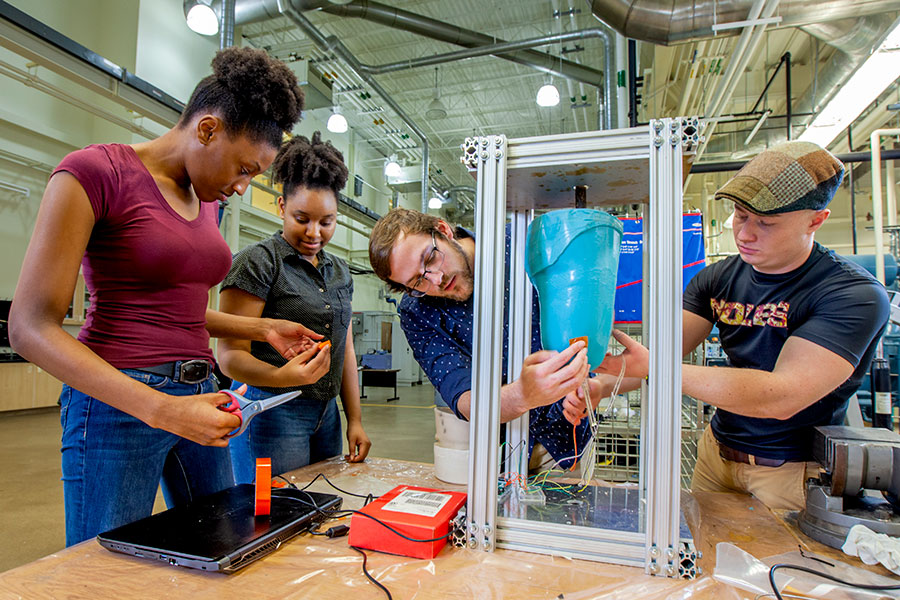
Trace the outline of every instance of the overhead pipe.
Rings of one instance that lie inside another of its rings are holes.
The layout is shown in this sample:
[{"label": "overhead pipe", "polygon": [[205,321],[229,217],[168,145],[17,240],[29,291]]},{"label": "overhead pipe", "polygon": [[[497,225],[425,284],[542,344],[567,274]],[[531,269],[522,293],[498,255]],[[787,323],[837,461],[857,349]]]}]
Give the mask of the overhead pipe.
[{"label": "overhead pipe", "polygon": [[[851,237],[853,254],[857,254],[858,250],[857,243],[857,224],[856,205],[855,186],[854,169],[852,164],[847,167],[849,188],[850,188],[851,210]],[[847,129],[847,138],[848,146],[851,152],[853,147],[852,138],[852,123]]]},{"label": "overhead pipe", "polygon": [[[511,51],[591,38],[598,38],[603,42],[605,63],[604,81],[601,86],[595,81],[584,82],[604,89],[605,116],[604,129],[611,129],[617,107],[612,99],[612,91],[616,86],[616,80],[611,36],[606,30],[599,28],[591,28],[578,31],[544,36],[519,41],[497,43],[415,59],[379,65],[360,64],[360,68],[365,72],[374,75],[394,72],[409,69],[429,66],[489,55],[500,57]],[[545,72],[551,72],[536,65],[530,65]],[[578,78],[567,78],[580,82]],[[554,73],[564,77],[564,74]],[[556,61],[556,57],[549,57]]]},{"label": "overhead pipe", "polygon": [[325,37],[308,19],[292,6],[291,0],[277,0],[277,7],[281,14],[285,16],[301,29],[312,41],[325,51],[332,51],[347,64],[350,69],[373,89],[396,113],[421,141],[422,145],[422,171],[421,192],[422,212],[427,212],[429,185],[429,149],[427,137],[421,129],[402,109],[374,78],[360,69],[360,63],[344,44],[334,36]]},{"label": "overhead pipe", "polygon": [[792,140],[792,96],[791,73],[792,70],[791,53],[786,51],[782,58],[782,59],[786,65],[785,78],[786,102],[786,133],[788,141]]},{"label": "overhead pipe", "polygon": [[[725,73],[715,89],[706,109],[705,116],[714,118],[721,115],[724,103],[729,96],[732,83],[749,60],[749,56],[755,51],[756,46],[754,42],[765,28],[751,25],[742,30],[737,44],[727,65]],[[748,20],[756,20],[761,16],[766,19],[777,6],[778,0],[755,0],[748,16]],[[764,13],[763,8],[772,7]]]},{"label": "overhead pipe", "polygon": [[233,41],[235,24],[235,0],[222,0],[220,16],[220,49],[228,48],[234,45]]},{"label": "overhead pipe", "polygon": [[699,61],[705,52],[707,41],[703,39],[697,46],[691,58],[687,73],[687,78],[684,91],[682,95],[682,99],[676,112],[677,116],[687,116],[685,113],[696,79],[700,76],[695,70],[699,71]]},{"label": "overhead pipe", "polygon": [[[660,0],[591,0],[591,11],[602,21],[626,37],[663,45],[722,36],[736,35],[739,30],[731,29],[713,31],[713,25],[753,20],[757,18],[749,16],[753,0],[729,0],[714,2],[698,2],[694,0],[676,0],[667,2],[669,9],[662,9]],[[842,19],[858,19],[859,17],[900,10],[900,0],[819,0],[812,10],[808,0],[782,0],[778,15],[781,19],[779,27],[792,27],[829,22]]]},{"label": "overhead pipe", "polygon": [[[266,20],[280,16],[279,6],[289,7],[298,12],[318,10],[342,17],[355,17],[451,44],[470,48],[503,42],[494,36],[486,35],[421,15],[369,0],[355,0],[346,4],[336,4],[327,0],[236,0],[236,21],[238,25]],[[531,50],[503,53],[502,58],[562,77],[591,84],[599,87],[603,80],[603,74],[597,70],[557,57]]]},{"label": "overhead pipe", "polygon": [[[459,202],[458,194],[463,193],[471,194],[474,200],[476,194],[476,190],[473,186],[459,185],[448,187],[445,193],[450,198],[456,197],[456,201]],[[467,210],[474,208],[474,202],[470,203],[468,200],[464,203]]]},{"label": "overhead pipe", "polygon": [[893,226],[897,225],[897,213],[896,190],[896,176],[893,161],[887,161],[885,170],[886,180],[886,195],[888,214],[888,225]]},{"label": "overhead pipe", "polygon": [[[411,68],[429,66],[445,62],[489,54],[537,69],[542,72],[604,88],[605,117],[604,127],[610,129],[615,121],[609,115],[615,112],[612,95],[616,79],[614,68],[611,37],[608,31],[597,28],[565,34],[557,39],[553,35],[520,42],[510,42],[396,8],[367,0],[357,0],[341,6],[324,0],[236,0],[235,19],[238,25],[267,20],[280,16],[282,7],[288,7],[299,13],[308,10],[318,10],[345,17],[356,17],[444,42],[470,48],[474,53],[450,53],[384,65],[358,65],[365,72],[373,75]],[[606,72],[601,72],[577,63],[529,49],[550,43],[589,38],[594,37],[603,40]]]},{"label": "overhead pipe", "polygon": [[[824,24],[806,25],[799,27],[804,31],[838,50],[804,91],[796,95],[791,109],[796,117],[806,112],[806,117],[797,120],[798,125],[806,125],[819,108],[827,103],[866,58],[880,41],[890,24],[889,20],[873,16],[863,18],[842,20]],[[752,153],[758,153],[767,147],[785,140],[787,136],[779,132],[774,132],[767,136],[760,136],[753,146],[747,147],[730,144],[730,139],[721,137],[710,142],[708,149],[711,152],[733,151],[739,147],[743,150]]]},{"label": "overhead pipe", "polygon": [[[748,160],[740,160],[736,161],[726,161],[695,163],[691,166],[690,174],[698,174],[720,172],[737,171],[747,164]],[[871,152],[850,152],[833,155],[844,164],[849,163],[870,162],[873,158]],[[900,159],[900,149],[892,149],[890,150],[881,151],[880,156],[882,160],[896,160]]]},{"label": "overhead pipe", "polygon": [[[815,10],[810,10],[807,0],[781,0],[779,7],[780,27],[797,27],[840,50],[804,92],[797,95],[797,103],[792,109],[799,113],[815,112],[818,106],[825,105],[866,57],[890,24],[879,14],[900,9],[900,0],[823,0],[816,3]],[[591,8],[594,15],[624,36],[663,45],[692,40],[706,40],[716,35],[720,38],[736,35],[738,30],[721,30],[715,34],[712,25],[748,20],[753,0],[734,0],[714,3],[691,0],[674,0],[669,9],[662,10],[658,0],[592,0]],[[743,149],[754,153],[773,143],[783,141],[784,135],[761,136],[753,147]],[[720,137],[708,145],[711,152],[735,151],[731,138]],[[815,98],[816,89],[823,89],[827,92]]]},{"label": "overhead pipe", "polygon": [[[724,76],[717,87],[710,102],[706,107],[705,116],[715,118],[720,116],[724,110],[725,103],[739,82],[738,74],[742,73],[760,42],[767,27],[760,25],[750,25],[742,32],[735,52],[737,56],[733,56],[727,68]],[[750,12],[750,21],[758,18],[766,19],[772,16],[779,4],[779,0],[756,0]],[[698,158],[704,152],[716,126],[716,121],[711,121],[704,131],[705,138],[697,151]]]}]

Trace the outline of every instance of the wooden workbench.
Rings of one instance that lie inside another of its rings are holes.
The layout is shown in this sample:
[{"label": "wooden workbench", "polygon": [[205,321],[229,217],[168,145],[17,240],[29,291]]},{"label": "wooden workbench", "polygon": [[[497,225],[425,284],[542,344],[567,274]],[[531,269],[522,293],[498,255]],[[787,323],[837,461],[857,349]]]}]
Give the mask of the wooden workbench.
[{"label": "wooden workbench", "polygon": [[[747,594],[717,582],[710,577],[715,564],[715,543],[726,540],[760,558],[794,550],[802,542],[804,549],[848,561],[853,560],[802,536],[790,525],[752,498],[730,494],[700,493],[687,505],[698,525],[694,541],[704,554],[700,562],[704,575],[693,582],[649,576],[635,568],[504,550],[486,553],[447,547],[434,560],[420,560],[369,552],[368,569],[399,599],[565,599],[612,598],[740,600]],[[120,598],[173,598],[208,599],[305,598],[344,600],[366,600],[386,597],[361,574],[361,556],[348,547],[346,538],[331,539],[301,535],[274,553],[232,575],[199,572],[112,553],[90,540],[0,575],[0,598]],[[355,466],[337,458],[292,472],[288,478],[302,485],[321,472],[340,488],[379,495],[401,483],[446,489],[465,489],[435,480],[432,465],[372,458]],[[345,507],[358,508],[360,500],[345,496]],[[334,491],[319,481],[311,489],[319,491]]]}]

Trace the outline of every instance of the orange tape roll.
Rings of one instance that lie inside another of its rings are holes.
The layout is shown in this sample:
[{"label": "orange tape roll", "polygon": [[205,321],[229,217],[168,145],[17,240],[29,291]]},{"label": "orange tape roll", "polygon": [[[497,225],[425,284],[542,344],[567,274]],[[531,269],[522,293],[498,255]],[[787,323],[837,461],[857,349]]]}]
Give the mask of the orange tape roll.
[{"label": "orange tape roll", "polygon": [[255,515],[260,516],[269,515],[271,507],[271,458],[256,458],[255,500]]}]

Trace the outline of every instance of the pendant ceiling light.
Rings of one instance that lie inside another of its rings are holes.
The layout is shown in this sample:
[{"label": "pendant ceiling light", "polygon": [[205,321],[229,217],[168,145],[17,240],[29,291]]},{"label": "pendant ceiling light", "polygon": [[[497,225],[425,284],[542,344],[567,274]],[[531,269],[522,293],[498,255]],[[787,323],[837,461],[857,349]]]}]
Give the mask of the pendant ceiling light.
[{"label": "pendant ceiling light", "polygon": [[398,177],[402,175],[402,169],[399,163],[398,163],[396,155],[392,155],[388,161],[385,166],[384,170],[384,174],[389,177]]},{"label": "pendant ceiling light", "polygon": [[547,83],[540,88],[537,93],[536,101],[539,106],[546,107],[550,107],[558,105],[560,101],[560,95],[556,86],[551,83]]},{"label": "pendant ceiling light", "polygon": [[428,120],[433,120],[442,119],[446,117],[448,113],[446,108],[440,99],[440,96],[438,86],[438,69],[436,66],[435,70],[433,98],[426,109],[425,115]]},{"label": "pendant ceiling light", "polygon": [[348,129],[348,122],[341,112],[340,106],[336,105],[333,108],[333,113],[329,118],[326,125],[328,130],[334,133],[345,133]]},{"label": "pendant ceiling light", "polygon": [[199,34],[209,36],[217,34],[219,29],[219,21],[217,16],[211,5],[211,0],[184,0],[183,4],[183,8],[187,24],[191,30]]}]

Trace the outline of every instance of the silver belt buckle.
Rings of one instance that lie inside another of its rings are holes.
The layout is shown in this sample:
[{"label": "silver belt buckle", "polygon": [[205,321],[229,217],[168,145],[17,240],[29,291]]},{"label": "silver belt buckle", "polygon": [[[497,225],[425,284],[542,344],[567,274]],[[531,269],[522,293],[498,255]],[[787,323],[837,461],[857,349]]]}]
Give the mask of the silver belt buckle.
[{"label": "silver belt buckle", "polygon": [[208,362],[204,360],[189,360],[180,363],[178,373],[178,380],[182,383],[194,384],[203,382],[209,377],[210,371],[210,366]]}]

